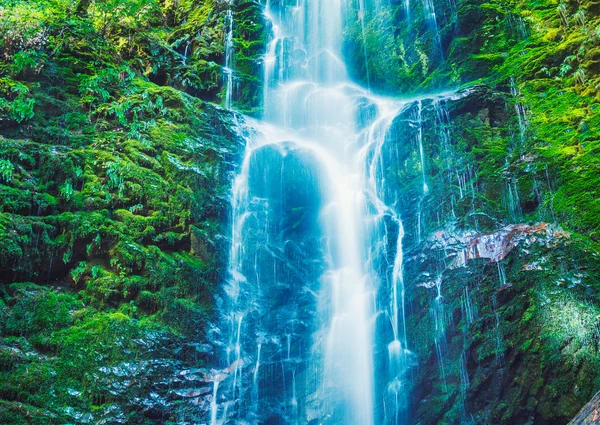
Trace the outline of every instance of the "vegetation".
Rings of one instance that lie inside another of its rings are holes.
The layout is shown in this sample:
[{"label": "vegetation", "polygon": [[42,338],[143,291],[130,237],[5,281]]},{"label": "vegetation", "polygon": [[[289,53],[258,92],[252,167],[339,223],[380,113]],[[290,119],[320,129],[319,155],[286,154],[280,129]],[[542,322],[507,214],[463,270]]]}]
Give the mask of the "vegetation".
[{"label": "vegetation", "polygon": [[[432,22],[431,8],[425,7],[430,3],[413,1],[407,14],[404,1],[365,15],[366,32],[364,38],[358,21],[346,31],[346,50],[352,64],[356,64],[354,76],[366,83],[368,70],[369,83],[376,90],[394,91],[400,95],[446,90],[481,83],[492,87],[496,92],[505,93],[507,103],[521,109],[520,124],[514,116],[511,133],[526,133],[515,142],[508,141],[506,135],[481,152],[486,168],[483,173],[500,173],[508,157],[509,168],[519,183],[519,192],[527,192],[532,186],[530,179],[532,168],[539,176],[548,173],[552,190],[541,200],[546,211],[552,209],[558,220],[569,229],[586,234],[599,241],[598,228],[600,213],[598,175],[600,129],[600,15],[597,2],[590,0],[557,2],[553,0],[531,2],[523,0],[503,1],[430,1],[437,21]],[[530,193],[520,193],[522,199],[529,197]],[[366,62],[363,47],[363,39],[366,47]],[[498,143],[504,143],[506,148],[499,148]],[[495,170],[486,167],[495,163]]]},{"label": "vegetation", "polygon": [[[172,418],[180,400],[172,395],[176,374],[187,367],[203,365],[202,351],[192,344],[204,338],[216,283],[221,275],[226,248],[217,236],[224,234],[231,175],[242,145],[231,125],[233,115],[198,99],[217,101],[222,97],[223,19],[226,4],[212,1],[102,0],[41,0],[36,2],[9,0],[0,2],[0,364],[0,422],[8,424],[51,423],[143,423]],[[249,9],[239,23],[242,29],[255,17]],[[259,51],[257,40],[246,55]],[[246,69],[253,71],[248,57]]]}]

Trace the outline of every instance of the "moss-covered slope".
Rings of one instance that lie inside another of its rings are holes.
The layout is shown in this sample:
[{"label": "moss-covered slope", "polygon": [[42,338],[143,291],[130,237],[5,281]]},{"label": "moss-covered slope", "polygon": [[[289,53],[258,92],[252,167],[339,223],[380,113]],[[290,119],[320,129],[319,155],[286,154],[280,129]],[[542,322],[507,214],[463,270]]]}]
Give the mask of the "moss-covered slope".
[{"label": "moss-covered slope", "polygon": [[[509,165],[516,166],[520,157],[533,156],[532,167],[549,170],[550,176],[556,179],[554,195],[544,201],[552,204],[559,221],[598,240],[600,217],[598,169],[600,132],[600,5],[595,1],[516,1],[433,0],[392,3],[365,14],[365,34],[364,38],[358,21],[346,28],[346,50],[349,63],[355,64],[354,75],[377,90],[400,95],[444,90],[481,83],[508,94],[512,91],[516,101],[515,108],[521,115],[518,131],[525,132],[522,144],[503,149],[500,155],[510,154]],[[501,160],[487,157],[485,161]]]},{"label": "moss-covered slope", "polygon": [[[202,366],[206,356],[202,344],[213,302],[214,287],[220,279],[228,250],[225,235],[230,185],[243,143],[235,128],[235,116],[197,98],[217,101],[221,98],[225,3],[209,1],[42,1],[2,1],[0,10],[0,422],[8,424],[121,423],[167,423],[171,420],[193,420],[198,411],[189,368]],[[235,78],[255,79],[251,56],[260,50],[262,24],[259,7],[245,6],[237,31],[242,29],[256,40],[246,48],[246,66]],[[249,110],[257,105],[257,97],[236,97]]]}]

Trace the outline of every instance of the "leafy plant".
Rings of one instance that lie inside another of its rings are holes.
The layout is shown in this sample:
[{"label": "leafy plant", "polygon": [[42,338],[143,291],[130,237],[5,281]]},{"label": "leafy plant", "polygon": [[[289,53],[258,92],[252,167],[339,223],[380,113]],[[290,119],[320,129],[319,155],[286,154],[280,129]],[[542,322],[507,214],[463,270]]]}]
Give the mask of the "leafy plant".
[{"label": "leafy plant", "polygon": [[87,263],[85,262],[79,262],[77,266],[73,269],[71,271],[71,275],[75,283],[79,283],[80,280],[87,270]]},{"label": "leafy plant", "polygon": [[72,185],[71,181],[67,181],[61,185],[59,189],[59,192],[61,196],[62,197],[66,200],[69,201],[72,197],[74,193],[74,189]]},{"label": "leafy plant", "polygon": [[0,159],[0,176],[5,182],[9,183],[12,179],[14,169],[14,165],[8,160],[4,159]]}]

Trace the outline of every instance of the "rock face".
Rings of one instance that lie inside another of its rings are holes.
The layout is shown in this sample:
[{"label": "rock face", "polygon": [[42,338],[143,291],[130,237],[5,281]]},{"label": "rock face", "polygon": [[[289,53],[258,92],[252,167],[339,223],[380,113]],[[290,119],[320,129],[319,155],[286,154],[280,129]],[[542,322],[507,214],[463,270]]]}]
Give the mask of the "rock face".
[{"label": "rock face", "polygon": [[299,396],[295,399],[295,407],[284,402],[305,392],[304,386],[315,365],[310,363],[314,342],[312,333],[317,326],[320,279],[326,266],[318,216],[323,204],[319,189],[318,164],[312,152],[289,143],[268,144],[255,149],[250,156],[248,173],[245,177],[248,191],[234,208],[240,233],[234,233],[230,277],[219,294],[217,301],[221,315],[210,338],[220,344],[215,349],[227,366],[222,372],[225,383],[216,392],[220,408],[218,420],[229,420],[227,412],[236,420],[249,420],[258,423],[275,423],[294,416],[294,409],[302,409],[309,401]]},{"label": "rock face", "polygon": [[394,203],[405,225],[404,252],[404,275],[407,297],[408,348],[416,357],[410,385],[412,407],[407,410],[408,423],[430,424],[443,423],[530,423],[535,424],[566,423],[597,390],[599,357],[598,348],[598,246],[587,238],[564,230],[554,222],[552,212],[526,205],[540,205],[551,189],[526,154],[521,154],[519,163],[514,166],[510,151],[500,154],[496,151],[505,141],[517,143],[518,137],[511,131],[511,95],[479,87],[440,103],[424,101],[416,102],[397,118],[384,150],[388,203]]}]

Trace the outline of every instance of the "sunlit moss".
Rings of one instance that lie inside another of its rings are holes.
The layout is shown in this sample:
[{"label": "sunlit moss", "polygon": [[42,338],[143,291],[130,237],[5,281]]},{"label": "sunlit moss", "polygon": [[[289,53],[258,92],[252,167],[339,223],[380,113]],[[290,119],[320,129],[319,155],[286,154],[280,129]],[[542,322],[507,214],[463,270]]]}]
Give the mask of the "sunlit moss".
[{"label": "sunlit moss", "polygon": [[563,352],[563,354],[572,356],[575,362],[580,355],[593,357],[597,355],[600,347],[600,309],[591,304],[563,297],[546,301],[541,312],[547,333],[547,338],[556,350]]}]

